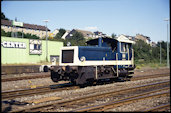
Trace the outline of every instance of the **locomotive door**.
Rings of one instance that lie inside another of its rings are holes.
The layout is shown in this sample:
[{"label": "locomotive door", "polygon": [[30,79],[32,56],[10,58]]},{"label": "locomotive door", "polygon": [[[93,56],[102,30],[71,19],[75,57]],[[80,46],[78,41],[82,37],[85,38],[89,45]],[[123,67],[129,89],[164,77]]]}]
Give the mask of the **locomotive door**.
[{"label": "locomotive door", "polygon": [[124,57],[123,58],[124,60],[128,60],[128,58],[129,54],[128,56],[129,51],[128,47],[128,43],[125,43],[125,53],[123,55]]},{"label": "locomotive door", "polygon": [[121,42],[121,50],[122,60],[127,60],[128,56],[128,50],[129,52],[128,48],[128,44],[123,42]]},{"label": "locomotive door", "polygon": [[131,60],[132,56],[132,46],[129,42],[128,44],[128,60]]}]

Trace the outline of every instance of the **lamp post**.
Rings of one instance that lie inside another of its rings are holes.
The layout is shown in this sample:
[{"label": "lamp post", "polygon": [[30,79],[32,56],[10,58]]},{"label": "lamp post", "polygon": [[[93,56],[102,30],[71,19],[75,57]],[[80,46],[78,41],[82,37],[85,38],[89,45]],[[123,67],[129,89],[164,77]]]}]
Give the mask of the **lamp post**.
[{"label": "lamp post", "polygon": [[169,53],[168,40],[168,24],[169,18],[163,20],[166,21],[167,21],[167,67],[169,68],[170,67],[169,62]]},{"label": "lamp post", "polygon": [[161,65],[162,58],[161,47],[161,42],[163,41],[159,41],[160,45],[160,63]]},{"label": "lamp post", "polygon": [[47,22],[50,20],[43,20],[46,24],[46,60],[48,63],[48,47],[47,34]]}]

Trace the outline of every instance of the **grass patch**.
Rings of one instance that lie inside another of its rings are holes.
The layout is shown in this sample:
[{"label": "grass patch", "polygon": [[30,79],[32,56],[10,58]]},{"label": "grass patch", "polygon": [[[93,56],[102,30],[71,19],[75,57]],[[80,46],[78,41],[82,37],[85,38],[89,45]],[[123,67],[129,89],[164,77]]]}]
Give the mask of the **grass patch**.
[{"label": "grass patch", "polygon": [[141,66],[136,66],[136,69],[141,69]]},{"label": "grass patch", "polygon": [[136,69],[140,69],[144,67],[146,67],[158,69],[161,67],[166,67],[167,66],[166,61],[163,61],[160,65],[160,62],[144,62],[146,61],[142,62],[143,61],[139,62],[135,62],[136,68]]}]

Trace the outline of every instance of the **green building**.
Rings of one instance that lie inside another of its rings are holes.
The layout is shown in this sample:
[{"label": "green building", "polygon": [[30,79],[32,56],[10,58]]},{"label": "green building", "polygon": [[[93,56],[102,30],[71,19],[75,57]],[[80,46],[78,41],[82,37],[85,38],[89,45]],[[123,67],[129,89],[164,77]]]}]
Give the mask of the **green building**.
[{"label": "green building", "polygon": [[[60,49],[62,46],[63,48],[63,42],[53,41],[47,41],[47,47],[46,44],[46,40],[28,39],[19,38],[7,37],[1,36],[1,64],[30,64],[34,63],[34,64],[38,63],[45,62],[48,60],[48,62],[50,62],[55,59],[56,59],[57,63],[59,61]],[[48,49],[47,51],[45,50]],[[46,58],[47,55],[47,60]]]}]

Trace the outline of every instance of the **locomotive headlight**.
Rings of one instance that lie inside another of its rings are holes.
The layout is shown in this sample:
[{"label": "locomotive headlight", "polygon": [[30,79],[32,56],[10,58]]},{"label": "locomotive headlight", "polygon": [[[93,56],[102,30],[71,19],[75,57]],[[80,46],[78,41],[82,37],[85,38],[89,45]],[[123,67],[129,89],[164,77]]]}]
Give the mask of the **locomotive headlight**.
[{"label": "locomotive headlight", "polygon": [[83,55],[80,59],[81,62],[85,61],[86,59]]}]

